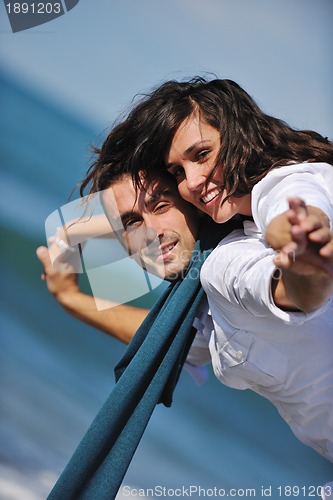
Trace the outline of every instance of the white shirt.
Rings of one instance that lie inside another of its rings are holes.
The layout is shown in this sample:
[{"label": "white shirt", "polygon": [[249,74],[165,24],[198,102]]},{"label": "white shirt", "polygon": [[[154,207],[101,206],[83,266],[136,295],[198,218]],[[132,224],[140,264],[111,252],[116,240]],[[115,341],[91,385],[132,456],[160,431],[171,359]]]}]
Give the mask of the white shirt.
[{"label": "white shirt", "polygon": [[319,207],[333,220],[333,166],[322,163],[305,164],[276,168],[254,187],[252,194],[253,216],[258,226],[248,221],[244,223],[244,232],[238,229],[226,237],[205,261],[201,273],[201,280],[207,296],[213,320],[214,329],[210,337],[209,345],[214,373],[221,382],[236,389],[252,389],[272,402],[300,440],[315,449],[333,462],[333,309],[331,301],[311,314],[284,311],[275,306],[271,293],[271,282],[275,269],[273,260],[274,251],[267,246],[262,236],[269,221],[274,217],[288,208],[287,197],[300,195],[307,204]]},{"label": "white shirt", "polygon": [[276,307],[272,299],[270,282],[274,271],[273,252],[255,233],[251,235],[251,223],[247,223],[247,237],[238,229],[225,238],[204,263],[201,274],[202,285],[207,295],[215,329],[210,339],[209,346],[215,375],[225,385],[238,389],[251,389],[265,397],[273,403],[299,439],[333,461],[333,308],[331,302],[311,314],[300,312],[286,312]]},{"label": "white shirt", "polygon": [[287,210],[288,206],[287,197],[301,197],[307,205],[315,206],[321,209],[329,218],[331,222],[331,231],[333,228],[332,224],[333,218],[333,166],[325,163],[301,163],[275,168],[271,171],[259,182],[253,187],[251,200],[252,204],[252,214],[255,222],[259,230],[264,234],[267,224],[277,215]]}]

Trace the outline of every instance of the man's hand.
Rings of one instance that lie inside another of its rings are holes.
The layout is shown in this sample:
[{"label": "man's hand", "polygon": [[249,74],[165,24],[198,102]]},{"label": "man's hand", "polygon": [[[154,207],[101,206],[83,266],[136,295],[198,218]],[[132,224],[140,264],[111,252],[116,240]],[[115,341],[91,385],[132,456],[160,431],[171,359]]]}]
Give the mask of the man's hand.
[{"label": "man's hand", "polygon": [[42,279],[46,282],[48,289],[61,304],[63,302],[65,295],[79,293],[78,279],[78,275],[73,273],[73,270],[69,264],[64,264],[63,269],[67,271],[59,271],[52,266],[48,248],[41,246],[35,251],[43,267]]},{"label": "man's hand", "polygon": [[46,282],[48,289],[67,312],[74,317],[100,330],[125,343],[129,343],[138,328],[149,312],[149,310],[135,307],[124,304],[120,304],[105,300],[105,309],[99,311],[96,307],[95,298],[80,291],[78,283],[78,275],[73,273],[73,268],[66,264],[66,272],[60,271],[54,268],[51,262],[49,251],[46,247],[42,246],[35,251],[43,267],[42,279]]},{"label": "man's hand", "polygon": [[57,271],[64,272],[82,273],[82,265],[80,253],[78,246],[80,244],[82,249],[88,240],[96,238],[108,239],[116,237],[115,236],[109,222],[104,214],[84,216],[69,221],[63,226],[57,228],[54,235],[48,238],[49,255],[52,265]]}]

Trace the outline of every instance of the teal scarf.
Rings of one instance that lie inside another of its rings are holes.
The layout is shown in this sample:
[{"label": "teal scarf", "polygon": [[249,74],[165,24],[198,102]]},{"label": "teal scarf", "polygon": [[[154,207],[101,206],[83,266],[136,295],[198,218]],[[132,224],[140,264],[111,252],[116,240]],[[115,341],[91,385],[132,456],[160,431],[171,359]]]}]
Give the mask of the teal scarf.
[{"label": "teal scarf", "polygon": [[133,456],[156,405],[161,402],[166,406],[171,406],[173,392],[196,331],[192,327],[197,308],[204,294],[199,279],[200,269],[205,259],[217,243],[236,226],[232,223],[220,225],[216,225],[205,219],[195,246],[191,262],[183,279],[170,285],[157,302],[134,336],[124,356],[115,369],[117,382],[112,392],[95,418],[50,494],[47,500],[69,500],[74,499],[101,500],[110,500],[115,498]]}]

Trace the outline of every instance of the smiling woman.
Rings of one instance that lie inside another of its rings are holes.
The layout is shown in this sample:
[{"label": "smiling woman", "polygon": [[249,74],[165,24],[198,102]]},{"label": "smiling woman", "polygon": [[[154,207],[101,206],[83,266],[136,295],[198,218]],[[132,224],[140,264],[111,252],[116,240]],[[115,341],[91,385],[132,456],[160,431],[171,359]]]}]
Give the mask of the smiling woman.
[{"label": "smiling woman", "polygon": [[249,94],[233,81],[216,79],[209,81],[199,77],[185,82],[169,81],[154,90],[133,108],[128,117],[138,138],[132,155],[131,170],[136,177],[139,170],[154,172],[166,167],[177,179],[181,195],[200,209],[210,215],[217,222],[224,222],[237,213],[244,215],[251,215],[251,191],[274,167],[317,162],[333,163],[333,144],[315,131],[293,129],[281,120],[263,113]]},{"label": "smiling woman", "polygon": [[221,147],[220,132],[201,117],[199,112],[193,112],[179,127],[175,134],[166,159],[166,168],[176,178],[181,196],[218,222],[225,222],[237,214],[246,215],[251,215],[251,198],[250,194],[239,197],[227,197],[227,193],[224,187],[225,182],[222,168],[215,168]]}]

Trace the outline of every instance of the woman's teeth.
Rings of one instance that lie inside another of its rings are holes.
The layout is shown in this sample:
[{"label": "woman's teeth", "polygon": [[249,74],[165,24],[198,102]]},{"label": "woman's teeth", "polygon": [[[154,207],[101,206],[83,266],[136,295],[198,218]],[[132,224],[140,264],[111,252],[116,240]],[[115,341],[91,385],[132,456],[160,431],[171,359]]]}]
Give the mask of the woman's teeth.
[{"label": "woman's teeth", "polygon": [[207,194],[206,195],[201,197],[201,200],[206,204],[219,195],[222,190],[222,188],[217,188],[211,191]]}]

